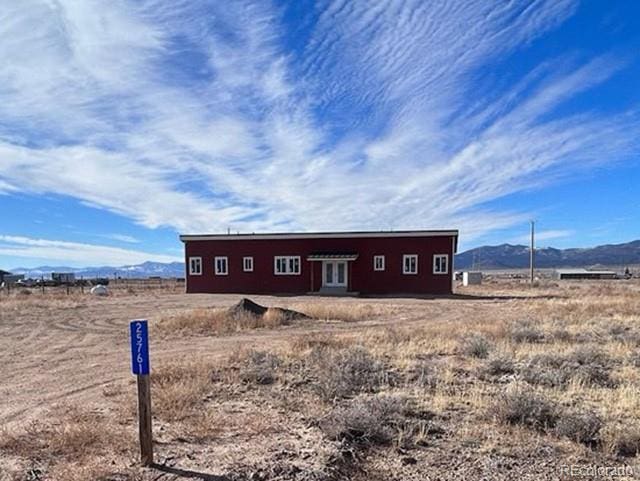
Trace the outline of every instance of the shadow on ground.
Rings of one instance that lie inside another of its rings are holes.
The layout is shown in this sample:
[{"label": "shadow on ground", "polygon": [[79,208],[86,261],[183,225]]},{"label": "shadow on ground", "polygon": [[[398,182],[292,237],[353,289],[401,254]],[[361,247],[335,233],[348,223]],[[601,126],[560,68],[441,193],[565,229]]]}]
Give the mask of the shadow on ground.
[{"label": "shadow on ground", "polygon": [[491,301],[508,300],[531,299],[551,299],[566,298],[567,296],[547,294],[545,295],[504,295],[494,294],[490,295],[474,294],[465,294],[455,293],[453,294],[427,295],[396,294],[387,296],[383,295],[373,295],[359,296],[364,299],[403,299],[426,300],[448,299],[457,300],[478,300]]},{"label": "shadow on ground", "polygon": [[[166,474],[171,474],[175,476],[179,479],[193,479],[203,481],[232,481],[232,478],[225,475],[215,475],[202,472],[185,469],[154,463],[150,467],[165,474],[163,474],[153,479],[159,479]],[[241,478],[233,478],[233,481],[239,481]]]}]

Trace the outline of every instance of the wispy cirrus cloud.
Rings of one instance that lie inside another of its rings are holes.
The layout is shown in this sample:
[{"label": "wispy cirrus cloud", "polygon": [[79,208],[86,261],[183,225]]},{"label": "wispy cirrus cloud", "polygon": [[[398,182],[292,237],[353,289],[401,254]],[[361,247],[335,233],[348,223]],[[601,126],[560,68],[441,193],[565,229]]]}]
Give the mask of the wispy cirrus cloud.
[{"label": "wispy cirrus cloud", "polygon": [[132,250],[96,244],[91,244],[45,239],[39,239],[21,236],[0,235],[0,255],[4,255],[19,258],[53,260],[78,265],[86,265],[96,262],[105,266],[118,266],[142,263],[146,261],[165,262],[178,262],[183,261],[182,257],[157,254],[136,250]]},{"label": "wispy cirrus cloud", "polygon": [[135,237],[129,235],[114,233],[112,234],[107,234],[103,236],[101,237],[103,237],[114,240],[127,243],[140,243],[140,240]]},{"label": "wispy cirrus cloud", "polygon": [[0,18],[7,27],[0,42],[0,116],[0,192],[59,193],[125,216],[146,227],[170,226],[184,232],[243,230],[458,227],[469,237],[527,219],[527,213],[490,210],[484,204],[508,194],[536,187],[549,179],[599,161],[623,159],[638,148],[638,117],[629,113],[557,112],[558,106],[609,79],[625,66],[611,55],[574,62],[571,69],[564,67],[568,59],[549,59],[507,85],[479,85],[472,81],[480,68],[497,62],[559,25],[576,11],[575,0],[540,1],[532,3],[448,2],[444,3],[332,1],[320,2],[305,20],[312,26],[305,42],[295,49],[282,38],[288,27],[278,6],[265,2],[155,2],[41,2],[33,0],[0,6]]}]

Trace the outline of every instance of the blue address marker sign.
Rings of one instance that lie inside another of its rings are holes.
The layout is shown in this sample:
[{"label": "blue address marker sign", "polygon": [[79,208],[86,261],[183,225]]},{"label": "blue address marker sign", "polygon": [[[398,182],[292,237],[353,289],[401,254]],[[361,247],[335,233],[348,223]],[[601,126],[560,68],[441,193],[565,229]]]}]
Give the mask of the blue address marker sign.
[{"label": "blue address marker sign", "polygon": [[131,354],[132,354],[132,373],[138,375],[148,375],[150,371],[148,333],[148,324],[146,320],[133,320],[130,324]]}]

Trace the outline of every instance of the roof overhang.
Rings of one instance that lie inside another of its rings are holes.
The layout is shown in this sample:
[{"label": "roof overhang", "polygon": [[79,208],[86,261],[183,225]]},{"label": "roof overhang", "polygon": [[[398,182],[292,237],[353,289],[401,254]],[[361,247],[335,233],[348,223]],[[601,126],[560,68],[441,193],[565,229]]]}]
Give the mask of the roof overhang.
[{"label": "roof overhang", "polygon": [[293,233],[227,234],[180,235],[180,240],[184,242],[190,241],[231,240],[266,240],[289,239],[322,239],[345,238],[391,238],[414,237],[455,237],[457,245],[458,230],[422,230],[418,231],[367,231],[345,232],[323,232]]}]

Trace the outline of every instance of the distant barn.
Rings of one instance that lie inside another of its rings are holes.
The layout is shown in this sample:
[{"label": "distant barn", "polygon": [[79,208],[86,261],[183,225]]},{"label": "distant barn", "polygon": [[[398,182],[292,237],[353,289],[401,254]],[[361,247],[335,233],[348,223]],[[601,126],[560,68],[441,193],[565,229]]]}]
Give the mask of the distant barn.
[{"label": "distant barn", "polygon": [[0,271],[0,284],[4,283],[8,285],[14,284],[18,281],[24,279],[24,275],[20,274],[13,274],[7,271],[1,270]]},{"label": "distant barn", "polygon": [[615,279],[618,277],[615,271],[597,270],[577,269],[557,269],[555,272],[555,276],[557,280],[586,279]]},{"label": "distant barn", "polygon": [[5,276],[7,276],[11,275],[11,273],[7,271],[1,270],[0,268],[0,282],[1,284],[4,280]]}]

